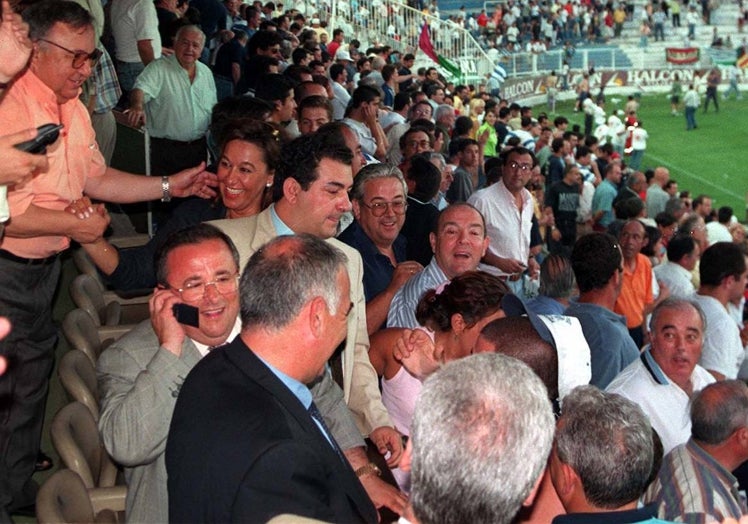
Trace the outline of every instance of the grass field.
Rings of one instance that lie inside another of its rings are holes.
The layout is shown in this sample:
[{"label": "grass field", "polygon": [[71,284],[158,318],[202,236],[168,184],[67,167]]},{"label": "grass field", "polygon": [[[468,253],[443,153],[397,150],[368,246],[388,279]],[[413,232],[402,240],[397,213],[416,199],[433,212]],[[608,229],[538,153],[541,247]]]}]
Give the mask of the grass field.
[{"label": "grass field", "polygon": [[[714,200],[714,208],[727,205],[732,207],[736,216],[742,221],[746,220],[746,199],[748,191],[748,98],[738,101],[733,98],[724,102],[720,97],[720,112],[715,114],[712,105],[706,115],[700,109],[696,116],[698,130],[686,131],[682,109],[678,116],[671,116],[669,99],[662,93],[642,96],[639,117],[650,136],[641,170],[662,165],[668,167],[671,177],[678,181],[680,190],[689,189],[694,197],[701,193],[710,195]],[[570,101],[556,105],[558,113],[568,117],[571,123],[578,123],[583,128],[583,115],[572,111],[573,105]],[[627,97],[619,95],[607,95],[606,112],[610,113],[615,107],[610,101],[614,98],[621,99],[618,108],[623,108]],[[545,107],[535,106],[534,113],[539,113]]]}]

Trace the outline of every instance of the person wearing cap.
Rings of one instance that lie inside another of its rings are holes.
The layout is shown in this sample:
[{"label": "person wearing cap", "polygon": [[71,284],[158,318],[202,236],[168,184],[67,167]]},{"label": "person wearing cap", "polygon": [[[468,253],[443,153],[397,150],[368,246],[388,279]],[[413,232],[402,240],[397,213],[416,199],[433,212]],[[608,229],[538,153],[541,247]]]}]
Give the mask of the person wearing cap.
[{"label": "person wearing cap", "polygon": [[591,352],[591,384],[604,388],[628,365],[637,359],[639,351],[626,328],[625,318],[613,311],[617,299],[619,295],[623,277],[623,257],[616,238],[604,233],[591,233],[578,239],[572,251],[571,262],[579,290],[579,297],[571,302],[564,314],[578,318]]},{"label": "person wearing cap", "polygon": [[346,66],[345,62],[351,63],[352,65],[353,61],[350,52],[343,47],[339,47],[333,56],[334,56],[336,62],[343,62]]},{"label": "person wearing cap", "polygon": [[[491,321],[483,328],[475,344],[474,353],[495,352],[518,359],[528,365],[541,379],[545,385],[556,414],[560,414],[561,400],[575,387],[590,384],[590,352],[578,320],[571,317],[536,314],[515,295],[506,295],[501,302],[506,317]],[[518,522],[549,522],[554,517],[563,513],[564,509],[553,487],[548,468],[538,487],[536,498],[532,505],[526,508]]]}]

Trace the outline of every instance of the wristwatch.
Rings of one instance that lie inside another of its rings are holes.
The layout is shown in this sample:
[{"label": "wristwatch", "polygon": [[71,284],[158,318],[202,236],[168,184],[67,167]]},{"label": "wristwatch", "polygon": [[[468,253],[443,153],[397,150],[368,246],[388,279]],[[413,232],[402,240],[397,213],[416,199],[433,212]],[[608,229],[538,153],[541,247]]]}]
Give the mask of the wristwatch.
[{"label": "wristwatch", "polygon": [[161,179],[161,183],[162,195],[161,201],[166,203],[171,201],[169,177],[164,175]]},{"label": "wristwatch", "polygon": [[378,466],[371,462],[355,470],[355,474],[359,478],[368,474],[372,474],[373,473],[380,477],[382,473]]}]

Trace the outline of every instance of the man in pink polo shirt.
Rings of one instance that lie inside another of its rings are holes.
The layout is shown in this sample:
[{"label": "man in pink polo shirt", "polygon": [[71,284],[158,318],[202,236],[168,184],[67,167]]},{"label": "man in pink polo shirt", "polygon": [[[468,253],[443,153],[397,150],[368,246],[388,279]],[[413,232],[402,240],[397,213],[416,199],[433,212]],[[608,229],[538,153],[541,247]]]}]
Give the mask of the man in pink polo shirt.
[{"label": "man in pink polo shirt", "polygon": [[71,240],[89,242],[102,234],[110,221],[102,204],[92,205],[87,198],[122,203],[192,195],[212,197],[212,175],[205,173],[202,165],[162,179],[132,175],[107,167],[97,147],[87,110],[78,99],[81,86],[90,75],[100,55],[96,47],[91,15],[76,3],[64,1],[44,2],[29,7],[23,14],[33,46],[28,68],[8,89],[0,107],[0,124],[4,132],[10,133],[49,123],[64,124],[59,139],[47,149],[48,169],[37,171],[29,182],[8,188],[10,216],[0,250],[0,314],[8,317],[13,325],[13,332],[0,343],[0,354],[8,358],[9,370],[0,381],[0,514],[33,504],[37,489],[31,479],[39,447],[49,376],[52,369],[56,332],[52,319],[52,300],[60,275],[59,254],[69,246]]}]

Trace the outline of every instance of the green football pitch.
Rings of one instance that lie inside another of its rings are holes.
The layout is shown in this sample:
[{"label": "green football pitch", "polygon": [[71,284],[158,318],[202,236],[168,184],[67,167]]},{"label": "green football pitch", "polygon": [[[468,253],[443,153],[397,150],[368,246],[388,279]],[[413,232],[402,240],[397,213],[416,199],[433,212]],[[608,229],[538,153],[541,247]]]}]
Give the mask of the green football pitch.
[{"label": "green football pitch", "polygon": [[[701,107],[696,114],[697,129],[687,132],[682,106],[677,116],[671,115],[669,99],[665,93],[642,96],[638,115],[649,135],[646,151],[641,170],[665,165],[670,171],[670,176],[677,181],[680,190],[690,190],[693,197],[703,193],[713,197],[715,208],[726,205],[732,207],[735,215],[742,221],[746,220],[748,184],[748,95],[742,100],[719,100],[720,110],[715,114],[712,104],[705,115]],[[557,114],[563,115],[583,128],[583,114],[573,112],[573,105],[570,101],[557,104]],[[606,114],[625,105],[626,95],[607,95]],[[545,106],[534,106],[534,115],[545,110]],[[613,99],[619,99],[618,105],[613,104]],[[557,115],[551,114],[551,120]]]}]

